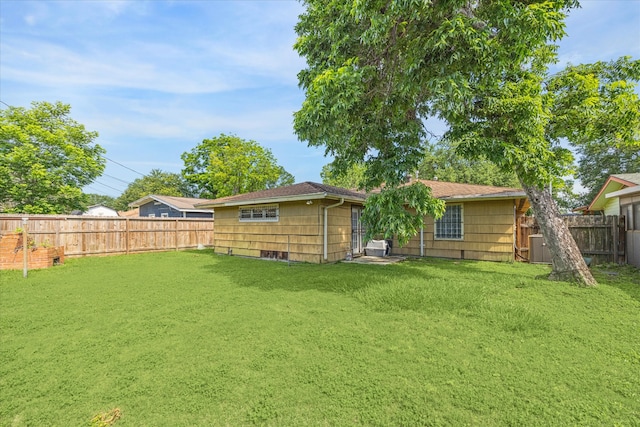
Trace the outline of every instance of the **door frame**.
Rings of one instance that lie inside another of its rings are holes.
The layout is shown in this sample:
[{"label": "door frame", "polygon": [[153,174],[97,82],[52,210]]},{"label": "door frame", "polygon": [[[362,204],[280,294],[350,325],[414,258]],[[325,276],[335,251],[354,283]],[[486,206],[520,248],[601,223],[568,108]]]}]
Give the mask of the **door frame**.
[{"label": "door frame", "polygon": [[364,247],[366,242],[364,241],[365,229],[361,221],[363,209],[365,209],[361,206],[357,206],[351,205],[351,249],[353,255],[359,255],[364,253]]}]

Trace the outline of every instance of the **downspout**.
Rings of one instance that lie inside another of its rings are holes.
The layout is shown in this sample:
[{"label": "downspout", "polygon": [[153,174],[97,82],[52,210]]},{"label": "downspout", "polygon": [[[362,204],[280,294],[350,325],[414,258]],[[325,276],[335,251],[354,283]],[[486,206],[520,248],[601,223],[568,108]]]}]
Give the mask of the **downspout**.
[{"label": "downspout", "polygon": [[340,202],[335,204],[324,207],[324,219],[323,252],[325,262],[328,258],[328,223],[327,225],[328,219],[328,215],[327,213],[328,209],[334,208],[340,206],[344,203],[344,198],[341,198]]}]

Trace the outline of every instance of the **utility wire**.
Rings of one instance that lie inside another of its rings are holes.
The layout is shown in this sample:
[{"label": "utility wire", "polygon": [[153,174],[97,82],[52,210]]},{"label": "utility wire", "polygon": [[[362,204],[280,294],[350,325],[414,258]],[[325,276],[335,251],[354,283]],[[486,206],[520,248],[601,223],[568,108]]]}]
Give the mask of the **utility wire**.
[{"label": "utility wire", "polygon": [[102,176],[108,177],[121,182],[125,184],[130,185],[131,183],[126,181],[110,175],[106,174],[103,173]]},{"label": "utility wire", "polygon": [[102,183],[98,181],[94,181],[94,183],[98,184],[111,189],[120,192],[122,192],[122,190],[120,190],[109,185]]},{"label": "utility wire", "polygon": [[139,175],[144,177],[145,175],[135,170],[128,167],[105,156],[103,156],[105,159],[120,166],[133,172]]}]

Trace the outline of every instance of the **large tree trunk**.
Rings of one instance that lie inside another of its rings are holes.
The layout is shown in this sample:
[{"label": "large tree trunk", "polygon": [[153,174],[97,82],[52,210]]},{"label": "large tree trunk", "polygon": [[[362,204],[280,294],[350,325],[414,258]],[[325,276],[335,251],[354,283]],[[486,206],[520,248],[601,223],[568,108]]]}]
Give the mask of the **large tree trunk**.
[{"label": "large tree trunk", "polygon": [[566,224],[562,219],[559,211],[549,189],[542,190],[535,186],[530,186],[522,183],[524,189],[528,196],[552,259],[552,271],[549,277],[552,280],[574,281],[587,286],[593,286],[597,284],[586,264],[578,247]]}]

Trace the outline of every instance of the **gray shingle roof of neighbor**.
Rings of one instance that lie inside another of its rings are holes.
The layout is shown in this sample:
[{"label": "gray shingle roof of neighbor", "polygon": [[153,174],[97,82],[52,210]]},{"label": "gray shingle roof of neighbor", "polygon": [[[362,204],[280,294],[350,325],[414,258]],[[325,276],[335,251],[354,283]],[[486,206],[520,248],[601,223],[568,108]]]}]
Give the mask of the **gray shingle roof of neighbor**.
[{"label": "gray shingle roof of neighbor", "polygon": [[228,206],[238,205],[244,203],[261,203],[276,202],[288,200],[302,200],[306,198],[312,199],[327,198],[339,199],[342,198],[355,201],[364,201],[366,197],[365,193],[350,190],[338,187],[306,181],[301,183],[248,193],[241,194],[219,198],[198,204],[199,207]]},{"label": "gray shingle roof of neighbor", "polygon": [[616,174],[610,175],[617,178],[628,182],[633,184],[640,185],[640,173],[628,173],[624,174]]},{"label": "gray shingle roof of neighbor", "polygon": [[155,195],[148,195],[129,204],[130,207],[138,207],[151,201],[156,201],[167,205],[179,211],[185,211],[210,212],[212,210],[198,207],[197,204],[207,201],[207,199],[193,198],[171,196]]}]

